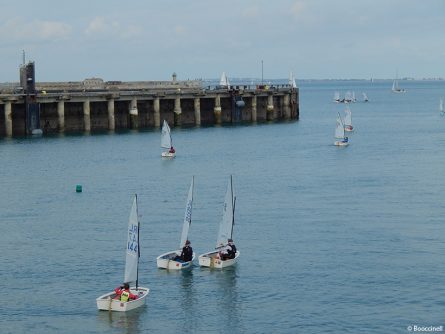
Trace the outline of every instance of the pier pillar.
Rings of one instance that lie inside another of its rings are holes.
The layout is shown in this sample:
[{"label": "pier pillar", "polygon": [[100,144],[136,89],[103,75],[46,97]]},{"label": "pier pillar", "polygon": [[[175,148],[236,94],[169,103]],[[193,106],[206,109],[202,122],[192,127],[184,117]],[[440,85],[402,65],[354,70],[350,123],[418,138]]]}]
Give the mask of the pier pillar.
[{"label": "pier pillar", "polygon": [[91,131],[91,127],[90,110],[90,102],[88,98],[87,100],[85,100],[83,104],[84,122],[84,131],[89,132]]},{"label": "pier pillar", "polygon": [[221,124],[221,116],[222,110],[221,105],[220,96],[218,93],[215,98],[215,104],[214,111],[216,124]]},{"label": "pier pillar", "polygon": [[138,127],[138,118],[137,99],[135,98],[133,98],[130,102],[129,108],[129,112],[131,121],[131,128],[133,129],[137,129]]},{"label": "pier pillar", "polygon": [[5,106],[5,128],[6,136],[8,137],[12,137],[12,105],[11,101],[6,101]]},{"label": "pier pillar", "polygon": [[108,114],[108,127],[110,131],[114,131],[115,129],[115,108],[114,99],[109,99],[108,102],[107,106]]},{"label": "pier pillar", "polygon": [[266,111],[267,111],[267,120],[273,120],[274,118],[274,109],[273,100],[273,96],[271,93],[269,96],[268,94],[268,99]]},{"label": "pier pillar", "polygon": [[161,126],[160,113],[160,98],[158,97],[156,97],[153,102],[154,114],[154,125],[155,127],[159,127]]},{"label": "pier pillar", "polygon": [[290,119],[291,117],[290,100],[290,95],[286,94],[283,97],[283,102],[284,114],[284,118],[286,119]]},{"label": "pier pillar", "polygon": [[252,122],[257,122],[257,96],[255,95],[253,96],[252,97],[252,114],[251,118]]},{"label": "pier pillar", "polygon": [[194,104],[195,120],[195,124],[196,126],[200,126],[201,124],[201,119],[200,102],[200,98],[195,98],[194,100]]},{"label": "pier pillar", "polygon": [[57,102],[57,106],[58,122],[58,131],[62,133],[65,129],[65,120],[64,116],[65,112],[64,104],[65,104],[63,100]]},{"label": "pier pillar", "polygon": [[181,116],[182,112],[181,107],[181,102],[180,95],[177,95],[175,99],[174,107],[174,111],[175,125],[180,126],[182,122],[181,121]]}]

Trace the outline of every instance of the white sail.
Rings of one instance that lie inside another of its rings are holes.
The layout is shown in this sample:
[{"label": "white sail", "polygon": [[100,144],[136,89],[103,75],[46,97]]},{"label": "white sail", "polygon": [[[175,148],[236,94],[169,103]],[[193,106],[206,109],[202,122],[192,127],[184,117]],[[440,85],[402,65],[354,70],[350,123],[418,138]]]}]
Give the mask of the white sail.
[{"label": "white sail", "polygon": [[288,84],[293,88],[297,88],[295,77],[294,77],[292,72],[290,72]]},{"label": "white sail", "polygon": [[366,103],[368,100],[368,98],[366,93],[364,92],[362,93],[363,97],[363,99]]},{"label": "white sail", "polygon": [[126,260],[125,269],[124,282],[128,283],[133,282],[137,282],[138,276],[139,247],[139,224],[138,217],[137,200],[137,196],[135,195],[132,206],[129,219],[128,230],[127,242],[126,253]]},{"label": "white sail", "polygon": [[232,175],[230,177],[228,185],[226,192],[223,210],[223,217],[220,223],[217,239],[216,248],[220,247],[227,244],[228,239],[232,237],[232,227],[234,223],[234,192],[232,182]]},{"label": "white sail", "polygon": [[220,80],[220,86],[222,86],[226,87],[230,86],[229,80],[228,79],[225,73],[226,72],[223,72]]},{"label": "white sail", "polygon": [[337,115],[336,123],[335,134],[335,138],[344,138],[345,135],[344,126],[339,113]]},{"label": "white sail", "polygon": [[443,99],[444,98],[440,98],[439,107],[440,112],[444,112]]},{"label": "white sail", "polygon": [[344,125],[347,126],[352,126],[352,113],[349,107],[346,107],[344,111],[345,112]]},{"label": "white sail", "polygon": [[340,100],[340,94],[337,90],[334,94],[334,100],[335,102],[339,102]]},{"label": "white sail", "polygon": [[192,179],[188,194],[185,211],[184,219],[181,237],[180,244],[180,249],[182,249],[185,245],[188,235],[189,228],[191,224],[192,210],[193,200],[194,178],[193,176]]},{"label": "white sail", "polygon": [[161,147],[163,148],[170,149],[172,145],[171,135],[170,132],[170,128],[167,122],[164,119],[161,135]]}]

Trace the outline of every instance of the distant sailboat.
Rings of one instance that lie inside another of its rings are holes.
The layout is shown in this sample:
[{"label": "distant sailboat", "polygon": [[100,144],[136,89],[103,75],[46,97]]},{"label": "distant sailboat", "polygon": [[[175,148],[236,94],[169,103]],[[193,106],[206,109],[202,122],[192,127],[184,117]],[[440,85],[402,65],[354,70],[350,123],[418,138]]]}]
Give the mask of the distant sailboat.
[{"label": "distant sailboat", "polygon": [[444,115],[444,109],[443,98],[440,98],[439,106],[439,110],[442,115]]},{"label": "distant sailboat", "polygon": [[334,99],[333,97],[334,102],[339,103],[341,102],[340,98],[340,94],[337,90],[334,94]]},{"label": "distant sailboat", "polygon": [[345,131],[349,132],[353,131],[352,120],[352,113],[349,107],[350,106],[346,106],[345,111],[344,109],[345,114],[344,123],[344,127]]},{"label": "distant sailboat", "polygon": [[163,157],[167,157],[171,158],[175,157],[175,151],[172,144],[171,131],[169,126],[166,120],[164,120],[162,129],[161,134],[161,148],[166,149],[168,150],[161,153],[162,158]]},{"label": "distant sailboat", "polygon": [[337,146],[349,146],[348,137],[345,136],[345,133],[344,124],[339,113],[337,113],[336,125],[335,132],[335,138],[340,139],[342,139],[334,142],[334,145]]},{"label": "distant sailboat", "polygon": [[392,88],[392,92],[397,93],[405,93],[406,91],[405,89],[401,89],[398,84],[398,73],[396,74],[396,78],[393,82]]},{"label": "distant sailboat", "polygon": [[228,88],[230,85],[228,78],[225,73],[224,71],[221,76],[221,77],[220,81],[219,86],[222,87]]},{"label": "distant sailboat", "polygon": [[292,72],[290,72],[289,80],[289,84],[291,87],[292,88],[297,88],[295,77],[294,77]]},{"label": "distant sailboat", "polygon": [[367,95],[364,91],[362,94],[363,96],[363,100],[364,102],[368,102],[369,100]]}]

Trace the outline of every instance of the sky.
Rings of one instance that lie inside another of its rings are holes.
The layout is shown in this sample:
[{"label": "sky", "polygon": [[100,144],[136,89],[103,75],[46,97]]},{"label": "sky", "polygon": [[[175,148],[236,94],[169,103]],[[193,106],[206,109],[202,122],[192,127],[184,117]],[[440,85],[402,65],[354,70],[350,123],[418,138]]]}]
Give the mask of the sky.
[{"label": "sky", "polygon": [[27,60],[36,62],[36,81],[78,81],[94,77],[109,80],[135,81],[144,80],[170,80],[173,72],[177,74],[178,80],[219,78],[224,70],[229,78],[256,78],[275,79],[288,78],[291,71],[296,79],[347,79],[394,78],[397,72],[399,77],[430,78],[445,77],[445,0],[218,0],[120,0],[0,0],[0,82],[17,82],[19,78],[19,67],[22,62],[22,49]]}]

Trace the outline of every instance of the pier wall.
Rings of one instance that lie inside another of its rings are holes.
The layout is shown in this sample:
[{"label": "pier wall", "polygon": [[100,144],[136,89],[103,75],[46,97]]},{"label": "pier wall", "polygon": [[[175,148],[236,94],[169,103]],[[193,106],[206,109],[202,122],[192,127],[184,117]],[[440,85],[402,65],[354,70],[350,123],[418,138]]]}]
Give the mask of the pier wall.
[{"label": "pier wall", "polygon": [[[31,98],[40,106],[40,123],[43,133],[70,133],[112,131],[126,129],[143,129],[160,127],[164,119],[172,126],[194,126],[218,124],[228,124],[242,122],[261,122],[299,118],[299,90],[286,85],[263,88],[245,86],[222,89],[206,89],[193,85],[173,89],[159,88],[148,89],[140,86],[123,89],[122,84],[104,88],[67,89],[68,84],[60,85],[47,85],[44,91],[41,86]],[[27,95],[22,92],[0,92],[0,137],[22,136],[26,134],[26,100]]]}]

